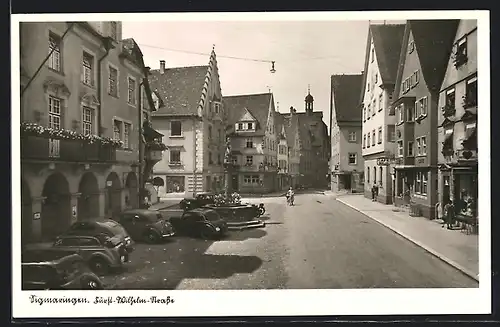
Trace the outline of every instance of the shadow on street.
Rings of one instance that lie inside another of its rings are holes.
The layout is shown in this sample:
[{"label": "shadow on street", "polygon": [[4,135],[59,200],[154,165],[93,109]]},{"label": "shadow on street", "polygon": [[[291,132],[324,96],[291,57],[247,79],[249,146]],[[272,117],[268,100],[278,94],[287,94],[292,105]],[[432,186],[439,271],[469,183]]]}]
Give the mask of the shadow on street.
[{"label": "shadow on street", "polygon": [[233,231],[226,237],[220,240],[221,241],[243,241],[251,238],[256,239],[258,239],[264,237],[267,233],[264,229],[260,228],[254,228],[252,229],[247,229],[239,231]]}]

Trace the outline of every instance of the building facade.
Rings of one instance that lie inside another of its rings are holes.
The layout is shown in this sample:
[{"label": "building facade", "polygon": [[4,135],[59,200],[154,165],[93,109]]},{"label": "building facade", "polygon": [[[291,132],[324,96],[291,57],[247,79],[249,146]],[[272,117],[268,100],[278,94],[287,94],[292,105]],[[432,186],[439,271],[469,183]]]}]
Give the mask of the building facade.
[{"label": "building facade", "polygon": [[362,126],[362,153],[364,160],[365,179],[364,186],[364,196],[371,198],[371,189],[375,184],[378,188],[376,199],[380,202],[387,204],[392,203],[392,196],[393,182],[390,170],[390,159],[394,156],[395,138],[395,114],[389,110],[393,95],[398,63],[400,55],[401,46],[405,25],[400,24],[392,25],[370,25],[367,42],[361,99],[363,111],[362,116],[363,121]]},{"label": "building facade", "polygon": [[277,111],[275,116],[276,126],[276,130],[278,133],[278,149],[277,153],[278,169],[277,173],[278,175],[278,189],[282,190],[286,189],[291,186],[291,181],[289,169],[289,152],[288,141],[290,137],[287,134],[287,130],[285,127],[285,117]]},{"label": "building facade", "polygon": [[331,149],[330,169],[331,173],[331,190],[336,192],[344,190],[354,192],[363,192],[364,188],[364,161],[362,155],[362,124],[361,109],[359,105],[359,95],[361,91],[362,81],[362,74],[355,75],[333,75],[331,78],[331,104],[330,113],[331,121],[330,125]]},{"label": "building facade", "polygon": [[289,186],[296,188],[299,182],[300,172],[299,168],[300,162],[300,137],[298,127],[298,118],[296,114],[296,108],[291,107],[289,113],[283,114],[284,120],[285,129],[287,141],[288,153],[288,164]]},{"label": "building facade", "polygon": [[461,20],[458,27],[439,96],[438,127],[438,149],[439,175],[438,190],[441,207],[449,202],[453,202],[457,215],[463,218],[477,218],[478,173],[477,168],[478,163],[477,128],[477,112],[478,106],[477,87],[477,20]]},{"label": "building facade", "polygon": [[226,115],[223,103],[215,51],[212,51],[208,65],[176,68],[165,68],[165,61],[160,61],[160,69],[151,71],[150,81],[152,90],[157,92],[165,106],[153,114],[153,127],[164,135],[168,142],[166,155],[155,167],[153,174],[155,178],[163,178],[164,186],[159,188],[159,196],[165,196],[170,193],[178,193],[182,196],[203,191],[218,191],[224,188],[224,173],[223,160],[225,148],[225,137]]},{"label": "building facade", "polygon": [[395,185],[394,204],[410,206],[414,215],[421,215],[431,219],[435,218],[435,206],[437,202],[437,193],[432,191],[437,189],[437,156],[438,150],[437,127],[439,90],[441,85],[449,56],[458,21],[454,20],[411,20],[407,22],[402,47],[393,106],[396,118],[396,141],[397,145],[395,171]]},{"label": "building facade", "polygon": [[305,112],[294,112],[298,117],[298,128],[300,140],[299,169],[300,179],[299,184],[306,188],[328,188],[329,170],[328,164],[329,160],[330,146],[327,127],[323,120],[323,111],[314,111],[314,99],[309,90],[305,100]]},{"label": "building facade", "polygon": [[243,193],[266,193],[275,191],[278,187],[278,155],[279,135],[275,119],[278,114],[275,109],[273,93],[256,94],[231,96],[225,96],[224,101],[227,106],[229,121],[227,132],[231,140],[231,151],[233,167],[231,186],[233,190]]},{"label": "building facade", "polygon": [[[21,96],[21,121],[22,217],[22,243],[52,239],[64,231],[75,221],[111,216],[127,207],[137,207],[139,203],[139,178],[141,161],[139,155],[139,135],[143,118],[141,85],[147,73],[142,61],[142,54],[133,40],[122,40],[121,22],[35,22],[20,24]],[[36,73],[42,62],[42,68]]]}]

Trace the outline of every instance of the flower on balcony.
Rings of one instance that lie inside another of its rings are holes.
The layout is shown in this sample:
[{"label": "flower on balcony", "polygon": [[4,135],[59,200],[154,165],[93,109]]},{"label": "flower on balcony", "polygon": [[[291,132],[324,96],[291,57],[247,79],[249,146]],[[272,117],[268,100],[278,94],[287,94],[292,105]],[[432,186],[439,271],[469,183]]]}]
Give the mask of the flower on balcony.
[{"label": "flower on balcony", "polygon": [[163,151],[167,149],[167,148],[164,143],[161,142],[157,139],[154,140],[146,143],[146,148],[147,150],[156,151]]},{"label": "flower on balcony", "polygon": [[440,109],[442,110],[444,117],[454,116],[453,115],[455,114],[456,110],[454,106],[450,104],[447,104]]},{"label": "flower on balcony", "polygon": [[72,130],[62,129],[56,129],[42,126],[36,123],[23,122],[21,125],[21,134],[28,136],[36,136],[40,137],[64,140],[76,140],[83,141],[87,144],[91,144],[98,143],[102,145],[106,145],[119,148],[123,145],[122,141],[96,135],[92,134],[82,134]]}]

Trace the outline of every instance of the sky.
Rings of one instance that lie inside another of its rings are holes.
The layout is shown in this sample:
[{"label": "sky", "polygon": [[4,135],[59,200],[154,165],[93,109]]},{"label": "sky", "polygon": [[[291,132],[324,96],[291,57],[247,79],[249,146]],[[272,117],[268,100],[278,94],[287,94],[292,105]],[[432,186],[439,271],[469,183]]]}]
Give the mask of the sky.
[{"label": "sky", "polygon": [[[304,99],[310,86],[310,91],[314,98],[314,111],[324,111],[323,121],[329,126],[330,122],[330,76],[336,74],[359,74],[363,70],[365,51],[369,22],[364,21],[199,21],[128,22],[123,21],[122,29],[123,38],[133,37],[141,48],[144,56],[145,64],[153,69],[159,69],[159,60],[166,60],[166,68],[202,65],[208,65],[210,52],[215,45],[222,92],[224,96],[243,94],[264,93],[271,89],[275,100],[275,104],[280,112],[288,112],[291,105],[299,112],[303,112],[305,107]],[[275,73],[270,73],[271,63],[266,61],[275,61]],[[227,58],[224,56],[242,58],[247,60]],[[185,53],[193,52],[202,54]]]}]

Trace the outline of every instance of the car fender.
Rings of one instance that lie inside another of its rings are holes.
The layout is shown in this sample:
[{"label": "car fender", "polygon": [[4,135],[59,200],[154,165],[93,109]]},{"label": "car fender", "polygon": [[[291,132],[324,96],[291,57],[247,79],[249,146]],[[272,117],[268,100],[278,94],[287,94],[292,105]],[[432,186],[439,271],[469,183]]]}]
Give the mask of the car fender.
[{"label": "car fender", "polygon": [[101,259],[105,260],[109,263],[113,263],[113,259],[107,254],[106,254],[99,252],[95,252],[88,258],[88,262],[89,262],[96,259]]}]

